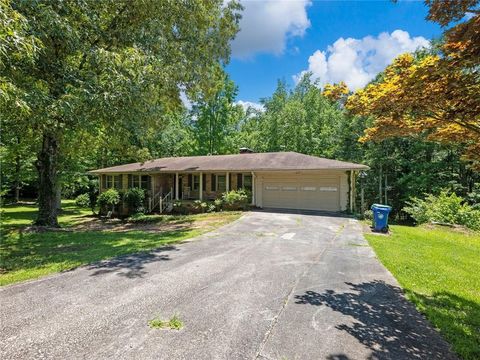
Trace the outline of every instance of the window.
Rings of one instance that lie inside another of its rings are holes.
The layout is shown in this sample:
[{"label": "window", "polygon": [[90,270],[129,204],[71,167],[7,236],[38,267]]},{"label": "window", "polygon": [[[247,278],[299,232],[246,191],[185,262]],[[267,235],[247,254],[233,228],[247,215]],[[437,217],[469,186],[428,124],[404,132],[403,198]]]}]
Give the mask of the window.
[{"label": "window", "polygon": [[111,188],[113,185],[113,177],[110,175],[105,175],[105,177],[104,188],[107,189]]},{"label": "window", "polygon": [[282,189],[284,191],[296,191],[297,189],[297,187],[291,186],[283,186]]},{"label": "window", "polygon": [[252,175],[243,174],[243,188],[247,190],[252,191]]},{"label": "window", "polygon": [[265,190],[279,190],[279,187],[275,186],[265,186]]},{"label": "window", "polygon": [[148,175],[142,175],[140,178],[140,188],[148,190],[149,188],[150,180]]},{"label": "window", "polygon": [[217,191],[225,192],[226,190],[226,176],[224,175],[217,175]]},{"label": "window", "polygon": [[122,175],[115,175],[113,180],[114,184],[113,183],[114,188],[118,190],[118,189],[122,189]]},{"label": "window", "polygon": [[148,175],[128,175],[128,188],[136,188],[149,189],[150,185],[150,179]]},{"label": "window", "polygon": [[337,187],[320,187],[319,190],[322,191],[331,192],[335,192],[337,191]]},{"label": "window", "polygon": [[212,174],[211,177],[211,191],[216,191],[217,187],[216,189],[216,175]]},{"label": "window", "polygon": [[304,191],[315,191],[316,189],[316,187],[306,186],[304,187],[302,187],[301,190]]},{"label": "window", "polygon": [[200,179],[199,175],[193,175],[193,190],[199,190],[199,187]]}]

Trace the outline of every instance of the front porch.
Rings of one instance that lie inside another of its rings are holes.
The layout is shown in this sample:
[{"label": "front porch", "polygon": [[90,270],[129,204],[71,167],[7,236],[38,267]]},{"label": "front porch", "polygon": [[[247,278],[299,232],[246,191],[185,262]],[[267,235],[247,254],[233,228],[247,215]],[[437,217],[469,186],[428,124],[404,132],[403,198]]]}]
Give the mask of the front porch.
[{"label": "front porch", "polygon": [[251,193],[251,203],[255,204],[254,187],[254,176],[253,172],[178,172],[174,173],[157,173],[141,174],[137,173],[108,175],[102,175],[100,179],[100,192],[110,188],[114,188],[120,191],[126,191],[131,188],[143,188],[146,192],[146,207],[149,213],[157,211],[161,213],[170,210],[171,205],[174,200],[189,200],[212,201],[221,197],[223,193],[233,190],[245,189]]}]

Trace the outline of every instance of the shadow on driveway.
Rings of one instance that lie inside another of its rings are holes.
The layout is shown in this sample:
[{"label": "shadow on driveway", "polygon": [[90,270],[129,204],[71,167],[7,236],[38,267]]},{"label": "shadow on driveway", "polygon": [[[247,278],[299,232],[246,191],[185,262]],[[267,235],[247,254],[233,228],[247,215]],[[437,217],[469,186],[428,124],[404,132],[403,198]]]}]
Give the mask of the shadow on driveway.
[{"label": "shadow on driveway", "polygon": [[155,251],[149,252],[132,254],[118,257],[113,259],[99,262],[88,266],[87,269],[94,271],[89,276],[95,276],[115,272],[122,276],[129,278],[137,278],[142,277],[147,273],[144,269],[146,264],[147,264],[159,261],[166,261],[170,260],[169,254],[164,254],[164,252],[171,251],[178,251],[179,249],[174,246],[165,246]]},{"label": "shadow on driveway", "polygon": [[[322,293],[318,293],[314,291],[307,291],[302,295],[295,295],[296,303],[317,306],[325,306],[353,318],[353,324],[340,324],[335,327],[339,330],[345,331],[371,350],[371,359],[456,359],[446,350],[446,344],[441,339],[436,343],[431,340],[440,338],[432,335],[433,331],[424,319],[404,297],[400,288],[388,284],[382,281],[372,281],[356,284],[346,282],[350,287],[349,292],[338,292],[331,290],[327,290]],[[331,360],[347,360],[347,356],[343,354],[330,355]]]}]

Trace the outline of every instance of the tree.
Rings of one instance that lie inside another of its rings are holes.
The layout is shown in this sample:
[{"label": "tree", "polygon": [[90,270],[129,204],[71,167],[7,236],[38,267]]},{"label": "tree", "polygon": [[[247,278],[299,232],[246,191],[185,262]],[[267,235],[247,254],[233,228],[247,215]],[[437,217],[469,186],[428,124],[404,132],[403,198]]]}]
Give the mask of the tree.
[{"label": "tree", "polygon": [[[165,121],[165,115],[180,107],[179,93],[183,89],[191,98],[207,92],[223,73],[222,66],[229,58],[229,42],[238,30],[240,4],[233,1],[224,4],[222,0],[198,1],[95,1],[61,1],[50,0],[39,2],[2,0],[2,11],[13,14],[19,19],[19,26],[25,34],[35,34],[33,40],[40,49],[23,61],[17,61],[18,47],[2,46],[2,65],[1,69],[2,87],[11,89],[0,94],[5,105],[0,109],[2,117],[21,103],[25,115],[17,119],[38,135],[38,152],[36,164],[39,180],[39,211],[36,223],[42,225],[57,226],[56,196],[59,183],[58,178],[63,155],[69,146],[68,139],[91,135],[95,137],[107,134],[107,138],[118,139],[127,137],[132,128],[139,129],[161,127]],[[0,36],[10,36],[9,23],[2,18]]]},{"label": "tree", "polygon": [[470,20],[455,26],[445,33],[445,41],[438,51],[422,52],[415,54],[404,54],[398,57],[384,72],[379,80],[358,91],[348,99],[346,107],[355,114],[372,116],[375,120],[372,126],[366,130],[362,141],[381,141],[392,136],[416,136],[421,133],[426,134],[428,140],[446,143],[460,143],[465,146],[464,157],[472,162],[473,167],[480,168],[480,87],[479,65],[480,61],[480,18],[478,10],[472,9],[479,1],[468,1],[450,2],[432,0],[426,2],[430,7],[429,18],[445,26],[452,21],[462,18],[466,11],[471,11],[474,15]]},{"label": "tree", "polygon": [[230,153],[236,151],[231,141],[233,138],[233,133],[237,130],[237,126],[243,114],[243,108],[239,105],[235,104],[235,99],[238,90],[232,80],[225,76],[223,80],[218,84],[212,96],[206,97],[201,97],[194,105],[192,111],[192,125],[197,147],[197,153],[201,155]]}]

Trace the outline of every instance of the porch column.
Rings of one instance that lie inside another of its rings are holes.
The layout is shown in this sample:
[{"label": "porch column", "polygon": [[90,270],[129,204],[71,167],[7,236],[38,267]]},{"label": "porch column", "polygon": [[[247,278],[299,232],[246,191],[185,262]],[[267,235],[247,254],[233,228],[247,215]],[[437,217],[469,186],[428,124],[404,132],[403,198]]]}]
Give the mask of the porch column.
[{"label": "porch column", "polygon": [[175,199],[178,200],[179,200],[179,176],[178,172],[176,173],[175,174]]},{"label": "porch column", "polygon": [[226,192],[229,192],[230,190],[230,174],[228,171],[226,174]]},{"label": "porch column", "polygon": [[203,174],[204,173],[200,172],[199,177],[199,200],[202,201],[203,199]]},{"label": "porch column", "polygon": [[254,172],[251,172],[252,180],[252,196],[251,205],[254,206],[255,206],[255,191],[256,193],[255,184],[255,176]]}]

